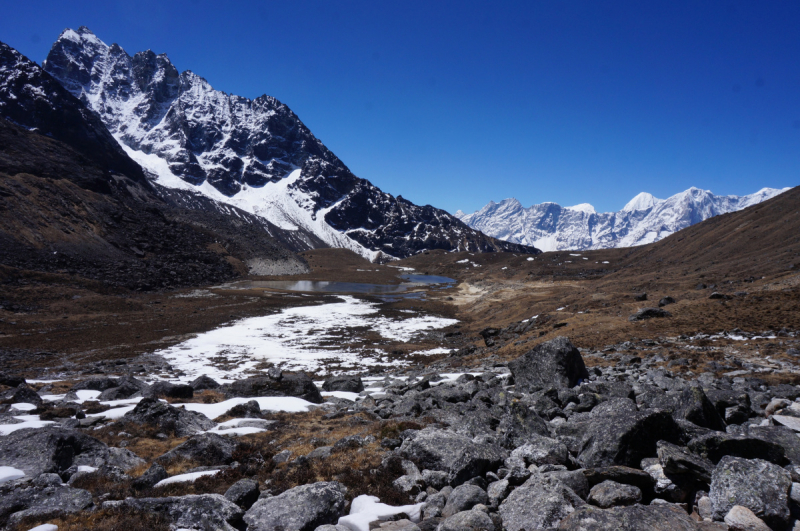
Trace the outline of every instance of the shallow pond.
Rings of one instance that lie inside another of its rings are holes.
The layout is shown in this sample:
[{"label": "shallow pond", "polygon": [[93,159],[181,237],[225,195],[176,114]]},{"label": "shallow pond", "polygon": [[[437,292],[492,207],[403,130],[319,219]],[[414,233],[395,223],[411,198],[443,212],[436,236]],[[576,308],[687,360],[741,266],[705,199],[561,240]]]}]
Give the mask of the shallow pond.
[{"label": "shallow pond", "polygon": [[291,281],[243,281],[231,283],[220,287],[230,289],[271,289],[284,291],[305,292],[340,293],[374,295],[388,295],[411,294],[409,290],[431,287],[440,289],[452,285],[456,280],[447,277],[432,275],[409,274],[400,276],[406,281],[399,284],[384,284],[303,280]]}]

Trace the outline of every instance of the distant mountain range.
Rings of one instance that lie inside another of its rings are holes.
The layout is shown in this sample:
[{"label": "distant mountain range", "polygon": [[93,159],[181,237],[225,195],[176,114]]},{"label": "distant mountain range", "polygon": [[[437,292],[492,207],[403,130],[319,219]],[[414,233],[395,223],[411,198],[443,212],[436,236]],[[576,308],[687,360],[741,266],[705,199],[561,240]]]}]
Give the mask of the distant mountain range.
[{"label": "distant mountain range", "polygon": [[355,175],[314,135],[286,105],[266,94],[253,100],[215,90],[206,80],[190,71],[179,72],[166,55],[147,50],[131,56],[117,44],[107,45],[85,27],[63,30],[42,67],[96,114],[129,156],[140,164],[161,193],[189,208],[197,204],[208,210],[210,200],[221,213],[229,205],[265,220],[272,236],[291,245],[295,251],[319,247],[347,248],[376,261],[407,257],[427,249],[482,252],[505,251],[538,252],[531,248],[490,238],[467,226],[449,213],[431,206],[420,206],[386,193]]},{"label": "distant mountain range", "polygon": [[454,215],[474,229],[501,240],[533,246],[544,251],[597,249],[640,246],[660,240],[680,230],[717,215],[740,210],[771,198],[789,189],[764,188],[755,193],[743,196],[718,196],[694,187],[665,199],[658,199],[648,193],[640,193],[617,212],[597,213],[589,203],[565,208],[555,203],[544,203],[525,208],[514,197],[497,203],[491,202],[476,212],[469,214],[459,211]]}]

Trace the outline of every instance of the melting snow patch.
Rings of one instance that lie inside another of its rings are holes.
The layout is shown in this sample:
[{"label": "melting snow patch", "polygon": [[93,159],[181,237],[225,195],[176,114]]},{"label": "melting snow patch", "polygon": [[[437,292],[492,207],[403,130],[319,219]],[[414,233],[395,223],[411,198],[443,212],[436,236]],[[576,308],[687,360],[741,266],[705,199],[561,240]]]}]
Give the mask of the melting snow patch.
[{"label": "melting snow patch", "polygon": [[8,466],[0,466],[0,484],[9,481],[21,478],[25,476],[25,473],[21,470]]},{"label": "melting snow patch", "polygon": [[156,483],[153,487],[158,487],[166,485],[173,483],[184,482],[192,482],[201,477],[206,476],[217,474],[220,470],[207,470],[209,471],[204,471],[182,474],[177,475],[167,478]]},{"label": "melting snow patch", "polygon": [[458,261],[455,263],[461,264],[468,263],[469,261],[469,259],[463,259]]},{"label": "melting snow patch", "polygon": [[211,419],[218,417],[226,413],[235,406],[241,404],[254,400],[258,402],[260,409],[268,411],[297,412],[303,412],[308,411],[309,406],[314,406],[312,403],[297,397],[257,397],[253,398],[233,398],[222,402],[211,404],[189,403],[182,404],[178,403],[171,404],[176,407],[183,407],[188,410],[201,413]]},{"label": "melting snow patch", "polygon": [[37,526],[28,530],[29,531],[58,531],[58,526],[57,526],[53,524],[44,524]]},{"label": "melting snow patch", "polygon": [[527,261],[534,261],[534,258],[533,257],[529,257],[528,256]]},{"label": "melting snow patch", "polygon": [[557,311],[561,311],[565,309],[567,307],[560,307],[555,310]]},{"label": "melting snow patch", "polygon": [[390,365],[380,359],[383,353],[364,349],[364,334],[378,332],[384,339],[406,342],[412,340],[418,333],[455,324],[457,320],[419,314],[408,318],[389,318],[379,315],[377,305],[348,296],[341,296],[342,302],[289,308],[272,315],[242,319],[232,324],[209,331],[172,347],[156,352],[185,374],[179,380],[190,381],[204,374],[219,381],[228,382],[254,371],[263,362],[270,362],[285,370],[319,372],[330,372],[330,365],[361,368],[372,365]]},{"label": "melting snow patch", "polygon": [[380,503],[378,497],[366,495],[361,495],[352,500],[351,506],[350,515],[341,517],[337,524],[346,527],[352,531],[370,531],[369,523],[378,520],[386,520],[395,515],[401,513],[406,513],[412,522],[419,522],[421,513],[422,503],[413,505],[399,506],[395,507]]},{"label": "melting snow patch", "polygon": [[15,424],[4,424],[0,425],[0,436],[8,435],[9,434],[20,429],[31,428],[40,428],[55,424],[51,421],[42,421],[38,415],[19,415],[12,418],[23,421]]}]

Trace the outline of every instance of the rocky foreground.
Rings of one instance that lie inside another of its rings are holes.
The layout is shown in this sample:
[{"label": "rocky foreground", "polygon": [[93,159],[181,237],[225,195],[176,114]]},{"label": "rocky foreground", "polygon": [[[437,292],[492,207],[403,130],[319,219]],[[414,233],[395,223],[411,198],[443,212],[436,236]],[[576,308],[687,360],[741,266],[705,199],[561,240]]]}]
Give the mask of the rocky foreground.
[{"label": "rocky foreground", "polygon": [[[73,383],[58,400],[42,400],[58,390],[45,386],[37,392],[20,379],[5,374],[0,436],[0,523],[7,529],[28,529],[47,522],[63,529],[372,530],[589,530],[800,529],[800,386],[770,384],[755,378],[702,376],[691,382],[674,375],[644,353],[614,367],[587,368],[580,352],[564,337],[540,345],[514,361],[465,375],[439,375],[428,372],[388,377],[367,387],[357,375],[328,378],[320,390],[308,376],[271,370],[264,375],[222,385],[204,376],[188,385],[159,382],[149,385],[131,376],[94,378]],[[307,413],[271,413],[260,406],[283,396],[309,405]],[[217,405],[215,420],[198,411],[211,411]],[[25,421],[33,427],[13,430],[14,425]],[[128,403],[124,412],[112,406]]]}]

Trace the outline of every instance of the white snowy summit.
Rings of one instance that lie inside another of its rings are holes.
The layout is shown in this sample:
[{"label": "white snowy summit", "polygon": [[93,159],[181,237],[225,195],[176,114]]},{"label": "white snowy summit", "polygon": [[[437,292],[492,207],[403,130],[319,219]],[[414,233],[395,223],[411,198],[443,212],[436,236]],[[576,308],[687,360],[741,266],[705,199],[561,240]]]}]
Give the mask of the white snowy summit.
[{"label": "white snowy summit", "polygon": [[562,207],[555,203],[544,203],[524,208],[518,200],[511,198],[498,203],[492,202],[472,214],[456,213],[457,217],[473,228],[502,240],[534,246],[544,251],[596,249],[637,246],[657,241],[677,231],[714,216],[743,209],[771,198],[789,189],[764,188],[755,193],[743,196],[716,196],[712,192],[692,187],[663,201],[644,191],[637,195],[618,212],[596,213],[592,205],[584,204],[571,207]]},{"label": "white snowy summit", "polygon": [[[215,90],[206,80],[190,71],[179,72],[166,55],[147,50],[131,56],[117,44],[108,45],[83,26],[77,30],[65,29],[53,46],[42,67],[98,116],[128,154],[148,172],[154,182],[169,190],[163,194],[187,207],[212,200],[220,212],[227,212],[218,205],[232,205],[269,222],[269,227],[297,250],[326,246],[347,248],[373,260],[406,257],[426,249],[485,251],[508,250],[532,252],[520,246],[494,240],[468,227],[442,209],[418,205],[386,193],[352,174],[345,164],[323,145],[286,105],[266,94],[253,100]],[[187,196],[202,194],[203,201],[181,198]]]}]

